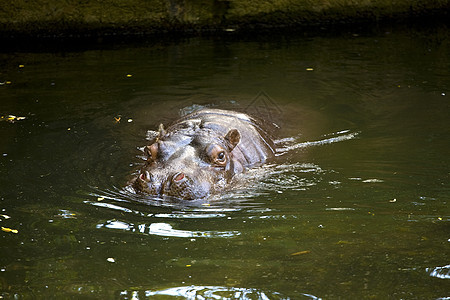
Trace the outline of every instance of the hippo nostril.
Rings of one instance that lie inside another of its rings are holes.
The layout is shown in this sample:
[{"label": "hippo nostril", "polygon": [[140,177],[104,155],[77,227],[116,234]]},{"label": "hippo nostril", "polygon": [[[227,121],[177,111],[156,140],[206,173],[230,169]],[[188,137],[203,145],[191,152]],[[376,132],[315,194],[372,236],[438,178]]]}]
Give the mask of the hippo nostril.
[{"label": "hippo nostril", "polygon": [[182,182],[186,178],[184,173],[180,172],[179,172],[175,174],[172,179],[175,182]]},{"label": "hippo nostril", "polygon": [[143,181],[150,181],[151,176],[149,172],[147,171],[143,172],[139,175],[139,178]]}]

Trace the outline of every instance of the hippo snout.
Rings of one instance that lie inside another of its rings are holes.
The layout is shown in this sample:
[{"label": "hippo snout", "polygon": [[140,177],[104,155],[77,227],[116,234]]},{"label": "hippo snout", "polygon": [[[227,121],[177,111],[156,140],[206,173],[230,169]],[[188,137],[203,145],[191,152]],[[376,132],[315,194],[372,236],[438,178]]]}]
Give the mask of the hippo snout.
[{"label": "hippo snout", "polygon": [[187,180],[185,174],[183,172],[179,172],[175,174],[172,177],[172,182],[176,184],[181,184],[181,183],[186,181]]},{"label": "hippo snout", "polygon": [[138,177],[135,183],[135,188],[141,191],[158,196],[169,196],[187,200],[191,200],[205,197],[209,194],[211,186],[206,182],[201,182],[192,175],[194,174],[189,175],[182,171],[172,172],[164,176],[160,176],[153,174],[146,170],[143,170]]},{"label": "hippo snout", "polygon": [[159,195],[161,190],[161,187],[155,179],[155,177],[151,175],[149,171],[143,169],[134,182],[134,187],[136,190],[148,193],[155,195]]}]

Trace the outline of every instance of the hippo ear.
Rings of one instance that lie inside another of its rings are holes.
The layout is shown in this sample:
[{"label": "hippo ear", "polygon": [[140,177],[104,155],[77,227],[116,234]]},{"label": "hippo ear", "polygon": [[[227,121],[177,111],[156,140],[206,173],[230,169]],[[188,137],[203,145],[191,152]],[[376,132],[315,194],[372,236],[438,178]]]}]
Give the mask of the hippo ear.
[{"label": "hippo ear", "polygon": [[225,139],[228,143],[229,149],[229,151],[232,151],[240,141],[240,135],[239,131],[235,129],[232,129],[226,134]]}]

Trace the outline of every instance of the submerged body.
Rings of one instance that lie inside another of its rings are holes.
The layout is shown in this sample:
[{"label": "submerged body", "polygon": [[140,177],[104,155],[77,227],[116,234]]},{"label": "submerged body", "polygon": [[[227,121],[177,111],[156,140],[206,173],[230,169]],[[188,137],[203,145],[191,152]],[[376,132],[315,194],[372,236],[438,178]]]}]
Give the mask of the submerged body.
[{"label": "submerged body", "polygon": [[224,190],[235,175],[244,172],[246,169],[260,165],[275,154],[274,144],[268,133],[263,129],[260,123],[248,115],[238,112],[215,109],[202,109],[183,117],[175,122],[165,130],[161,124],[158,134],[149,146],[144,148],[147,157],[147,161],[131,185],[136,192],[143,193],[160,197],[167,196],[187,200],[201,199]]}]

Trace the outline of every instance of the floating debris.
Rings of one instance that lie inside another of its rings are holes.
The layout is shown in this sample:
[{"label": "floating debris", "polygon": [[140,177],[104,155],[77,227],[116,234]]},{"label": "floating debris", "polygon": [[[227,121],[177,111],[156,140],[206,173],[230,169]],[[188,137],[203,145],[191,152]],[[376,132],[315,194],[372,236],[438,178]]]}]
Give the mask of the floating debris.
[{"label": "floating debris", "polygon": [[1,230],[5,232],[17,234],[18,232],[18,230],[5,227],[1,227]]},{"label": "floating debris", "polygon": [[312,251],[306,250],[297,252],[291,254],[291,256],[296,256],[301,255],[308,254]]},{"label": "floating debris", "polygon": [[3,115],[5,116],[0,116],[0,121],[5,121],[13,123],[17,121],[20,121],[26,119],[26,117],[22,117],[13,115]]},{"label": "floating debris", "polygon": [[352,242],[343,240],[339,240],[336,244],[340,245],[353,244]]}]

